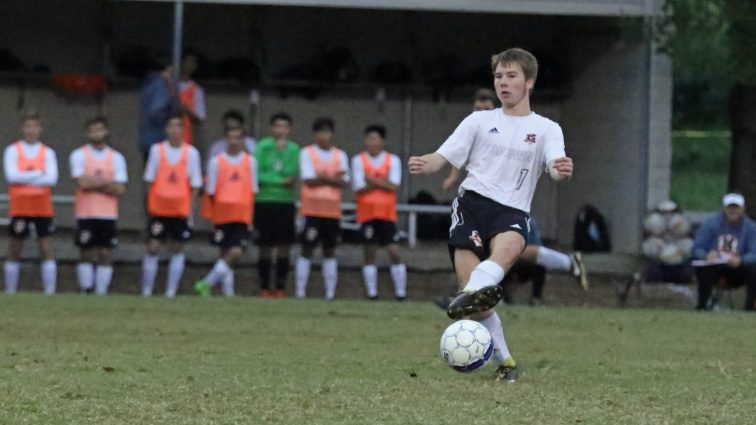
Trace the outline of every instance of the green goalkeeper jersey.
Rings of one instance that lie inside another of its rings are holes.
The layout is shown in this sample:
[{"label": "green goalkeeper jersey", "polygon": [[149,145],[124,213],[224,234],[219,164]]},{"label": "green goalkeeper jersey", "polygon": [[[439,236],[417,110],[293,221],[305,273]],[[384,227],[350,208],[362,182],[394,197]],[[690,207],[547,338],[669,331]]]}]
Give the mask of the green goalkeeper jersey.
[{"label": "green goalkeeper jersey", "polygon": [[291,203],[296,202],[296,185],[285,186],[284,182],[288,177],[297,177],[299,169],[299,158],[300,146],[295,142],[288,139],[282,149],[278,148],[275,140],[271,137],[265,137],[258,142],[254,154],[258,167],[258,178],[259,190],[255,197],[255,202],[268,202]]}]

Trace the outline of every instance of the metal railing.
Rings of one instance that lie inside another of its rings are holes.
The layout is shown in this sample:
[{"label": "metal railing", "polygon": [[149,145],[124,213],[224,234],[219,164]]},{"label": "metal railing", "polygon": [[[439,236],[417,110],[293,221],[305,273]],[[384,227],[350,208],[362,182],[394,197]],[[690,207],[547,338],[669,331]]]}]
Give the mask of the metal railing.
[{"label": "metal railing", "polygon": [[[451,207],[447,205],[400,204],[397,204],[397,210],[398,214],[408,214],[407,226],[407,230],[401,230],[401,234],[407,238],[407,243],[410,248],[414,248],[417,244],[417,219],[419,214],[445,215],[451,213]],[[54,205],[73,205],[76,196],[68,195],[53,195],[52,199]],[[359,225],[349,220],[353,215],[346,214],[347,221],[342,219],[341,227],[345,229],[354,230],[359,229]],[[351,202],[341,203],[342,212],[356,212],[356,204]],[[9,194],[0,194],[0,209],[7,208],[9,200]],[[8,225],[11,221],[6,217],[0,217],[0,225]]]}]

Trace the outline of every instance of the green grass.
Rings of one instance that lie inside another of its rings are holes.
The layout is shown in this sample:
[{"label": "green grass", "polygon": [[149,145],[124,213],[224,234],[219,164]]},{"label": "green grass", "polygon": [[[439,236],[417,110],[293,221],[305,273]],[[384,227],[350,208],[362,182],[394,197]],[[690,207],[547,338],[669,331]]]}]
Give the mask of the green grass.
[{"label": "green grass", "polygon": [[691,211],[712,211],[721,208],[721,197],[727,190],[730,156],[732,147],[729,133],[720,131],[696,132],[674,132],[673,139],[672,175],[670,191],[672,199],[676,201],[683,209]]},{"label": "green grass", "polygon": [[449,321],[431,303],[276,301],[242,298],[232,300],[185,297],[173,301],[122,296],[102,298],[66,295],[47,298],[33,293],[0,297],[0,424],[519,424],[666,424],[755,423],[756,315],[695,313],[684,311],[531,308],[513,307],[501,309],[509,341],[524,374],[516,385],[498,384],[492,381],[493,366],[472,374],[459,374],[443,366],[438,356],[438,337]]}]

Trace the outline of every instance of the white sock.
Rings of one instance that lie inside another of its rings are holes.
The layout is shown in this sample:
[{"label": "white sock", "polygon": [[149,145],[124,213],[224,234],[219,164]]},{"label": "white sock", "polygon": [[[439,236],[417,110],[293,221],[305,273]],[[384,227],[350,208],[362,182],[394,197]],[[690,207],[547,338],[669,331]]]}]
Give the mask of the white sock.
[{"label": "white sock", "polygon": [[311,266],[311,260],[306,258],[302,256],[299,256],[296,261],[295,268],[295,276],[296,294],[295,294],[297,298],[304,298],[306,293],[306,289],[309,277],[310,270]]},{"label": "white sock", "polygon": [[16,261],[6,261],[4,265],[5,283],[5,293],[10,294],[16,293],[18,286],[19,279],[20,273],[20,262]]},{"label": "white sock", "polygon": [[476,266],[471,273],[470,279],[464,289],[464,291],[475,291],[488,286],[497,285],[504,278],[505,270],[495,262],[491,260],[485,260]]},{"label": "white sock", "polygon": [[185,257],[184,253],[176,253],[178,254],[173,254],[170,258],[168,269],[167,283],[166,288],[172,290],[174,294],[178,290],[182,276],[184,271],[185,263]]},{"label": "white sock", "polygon": [[362,272],[367,293],[368,297],[373,298],[377,296],[377,267],[374,263],[370,265],[364,265],[362,268]]},{"label": "white sock", "polygon": [[158,269],[158,255],[150,255],[148,254],[143,257],[142,268],[142,296],[151,296],[153,291],[156,276]]},{"label": "white sock", "polygon": [[57,272],[57,265],[55,260],[44,260],[41,265],[41,273],[43,288],[45,295],[51,295],[55,294],[56,290]]},{"label": "white sock", "polygon": [[232,272],[231,268],[229,266],[224,259],[220,258],[216,262],[211,270],[207,274],[203,279],[208,285],[213,286],[217,283],[222,281],[227,273]]},{"label": "white sock", "polygon": [[569,255],[560,252],[546,247],[540,246],[538,248],[536,264],[543,266],[548,270],[554,270],[571,271],[571,263]]},{"label": "white sock", "polygon": [[79,283],[81,290],[87,290],[93,287],[94,283],[94,267],[93,263],[79,263],[76,270]]},{"label": "white sock", "polygon": [[113,266],[106,266],[98,265],[96,269],[95,276],[95,291],[97,295],[106,295],[112,279],[113,271]]},{"label": "white sock", "polygon": [[394,284],[395,292],[396,297],[401,298],[406,298],[407,278],[406,264],[395,264],[390,266],[390,273]]},{"label": "white sock", "polygon": [[325,286],[325,297],[327,300],[331,300],[335,298],[335,294],[337,283],[338,271],[338,267],[336,258],[323,258],[322,267],[322,272],[324,280]]},{"label": "white sock", "polygon": [[491,336],[494,349],[493,357],[496,362],[500,364],[504,364],[504,362],[511,354],[507,346],[505,339],[501,320],[496,312],[493,312],[493,314],[487,318],[479,321],[482,324],[487,328]]},{"label": "white sock", "polygon": [[224,275],[222,279],[222,288],[224,296],[231,297],[235,296],[234,285],[234,270],[229,268],[227,272]]}]

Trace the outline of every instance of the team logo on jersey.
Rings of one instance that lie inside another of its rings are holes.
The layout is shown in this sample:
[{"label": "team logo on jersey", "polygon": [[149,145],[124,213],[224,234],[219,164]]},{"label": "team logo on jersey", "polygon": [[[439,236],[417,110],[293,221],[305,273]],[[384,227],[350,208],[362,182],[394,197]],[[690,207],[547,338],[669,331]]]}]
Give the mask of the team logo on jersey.
[{"label": "team logo on jersey", "polygon": [[19,219],[15,221],[14,226],[14,232],[17,234],[22,234],[26,229],[27,224],[25,220],[21,219]]},{"label": "team logo on jersey", "polygon": [[237,181],[241,178],[240,177],[237,171],[234,171],[230,178],[230,181]]},{"label": "team logo on jersey", "polygon": [[223,230],[219,229],[216,229],[213,236],[213,239],[215,243],[219,243],[223,241],[224,237],[224,233]]},{"label": "team logo on jersey", "polygon": [[162,223],[156,221],[152,223],[150,231],[152,235],[157,237],[158,236],[162,234],[164,230],[164,227]]},{"label": "team logo on jersey", "polygon": [[90,231],[86,230],[82,230],[79,236],[79,243],[82,244],[86,244],[90,241],[92,237],[92,233]]},{"label": "team logo on jersey", "polygon": [[168,178],[168,182],[174,184],[178,182],[178,177],[176,173],[172,171],[169,175]]},{"label": "team logo on jersey", "polygon": [[276,172],[280,172],[283,168],[283,164],[281,160],[277,160],[274,164],[274,169]]},{"label": "team logo on jersey", "polygon": [[374,229],[372,225],[367,225],[364,230],[363,235],[365,239],[370,240],[372,239],[375,233]]},{"label": "team logo on jersey", "polygon": [[527,134],[525,139],[524,142],[531,144],[532,144],[536,143],[536,134],[534,134],[530,133],[532,134]]},{"label": "team logo on jersey", "polygon": [[497,128],[498,127],[495,127],[491,129],[487,132],[490,134],[498,134],[499,132]]},{"label": "team logo on jersey", "polygon": [[483,247],[483,243],[478,231],[477,230],[473,230],[471,234],[468,238],[469,239],[474,242],[475,247]]},{"label": "team logo on jersey", "polygon": [[102,169],[96,169],[94,173],[94,176],[97,178],[103,178],[104,173]]},{"label": "team logo on jersey", "polygon": [[35,169],[34,165],[28,165],[26,169],[26,171],[34,171]]},{"label": "team logo on jersey", "polygon": [[308,227],[310,228],[307,228],[305,233],[305,237],[307,241],[312,242],[316,240],[318,236],[318,232],[317,228],[313,227]]}]

